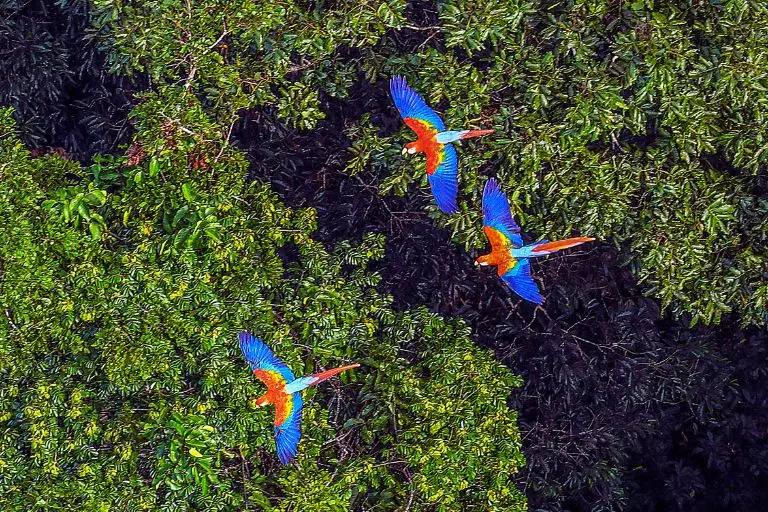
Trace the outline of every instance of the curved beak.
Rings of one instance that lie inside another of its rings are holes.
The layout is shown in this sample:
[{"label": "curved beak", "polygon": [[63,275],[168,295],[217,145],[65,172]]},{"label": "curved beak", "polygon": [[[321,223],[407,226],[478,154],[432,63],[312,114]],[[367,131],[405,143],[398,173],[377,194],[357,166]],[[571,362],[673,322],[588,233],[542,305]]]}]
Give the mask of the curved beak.
[{"label": "curved beak", "polygon": [[402,155],[404,155],[408,154],[408,152],[407,148],[403,148],[402,151]]}]

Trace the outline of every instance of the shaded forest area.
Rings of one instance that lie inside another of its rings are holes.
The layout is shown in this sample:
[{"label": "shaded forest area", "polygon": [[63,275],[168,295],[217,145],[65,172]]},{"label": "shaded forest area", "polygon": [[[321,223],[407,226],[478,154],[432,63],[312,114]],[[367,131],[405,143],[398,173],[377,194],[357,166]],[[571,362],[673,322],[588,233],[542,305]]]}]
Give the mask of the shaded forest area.
[{"label": "shaded forest area", "polygon": [[337,135],[362,112],[371,112],[383,131],[393,131],[400,121],[390,104],[384,83],[374,90],[358,88],[347,102],[328,102],[327,117],[311,135],[288,129],[267,112],[242,125],[237,142],[250,150],[253,177],[271,182],[290,205],[317,208],[320,239],[329,244],[375,230],[387,235],[386,256],[379,265],[383,291],[392,295],[400,309],[423,305],[443,315],[467,318],[479,342],[524,379],[524,386],[512,395],[510,405],[518,411],[527,466],[518,483],[527,492],[530,510],[607,510],[624,505],[627,510],[754,510],[768,498],[768,445],[765,434],[768,425],[768,369],[768,332],[755,327],[741,329],[734,314],[717,326],[688,328],[689,317],[676,320],[663,316],[656,301],[643,297],[630,271],[620,264],[618,252],[606,244],[538,265],[537,273],[552,288],[544,312],[513,298],[494,273],[479,275],[472,255],[452,244],[448,233],[435,227],[422,209],[431,198],[411,193],[403,198],[378,196],[376,184],[343,173],[349,141]]},{"label": "shaded forest area", "polygon": [[[483,273],[473,266],[474,255],[452,241],[450,231],[436,225],[425,209],[431,199],[413,182],[404,196],[379,194],[383,173],[351,174],[346,170],[354,143],[347,132],[365,113],[382,136],[393,135],[402,125],[388,95],[386,79],[371,82],[358,75],[346,98],[334,98],[321,92],[318,103],[325,115],[311,131],[288,126],[273,107],[247,109],[231,131],[231,143],[249,154],[249,178],[269,183],[289,208],[315,208],[318,228],[313,235],[329,248],[372,231],[386,235],[385,256],[371,267],[381,275],[380,292],[393,295],[395,308],[404,311],[421,305],[443,316],[461,316],[471,325],[474,339],[524,380],[523,387],[512,391],[508,405],[517,411],[527,465],[516,482],[527,494],[529,510],[755,510],[768,501],[768,367],[768,330],[759,326],[743,326],[738,313],[725,313],[718,324],[689,327],[691,315],[672,316],[644,293],[626,262],[628,246],[618,249],[608,241],[538,263],[534,272],[546,284],[547,300],[544,310],[516,300],[493,273]],[[70,158],[86,162],[97,153],[116,153],[132,136],[126,117],[133,103],[132,91],[150,88],[150,79],[140,74],[128,78],[106,72],[106,58],[97,51],[88,26],[87,2],[67,2],[68,18],[61,18],[59,8],[42,2],[11,2],[1,7],[5,25],[0,27],[0,103],[12,105],[25,144],[39,155],[60,146]],[[414,28],[404,28],[391,35],[405,51],[440,40],[423,28],[439,24],[432,2],[413,2],[409,16]],[[768,199],[765,164],[759,165],[751,193],[760,200]],[[721,155],[714,153],[701,156],[718,173],[740,173]],[[633,144],[652,146],[658,142],[651,133],[643,140],[632,139]],[[287,262],[298,257],[288,244],[281,255]],[[342,58],[359,50],[347,47],[338,52]]]}]

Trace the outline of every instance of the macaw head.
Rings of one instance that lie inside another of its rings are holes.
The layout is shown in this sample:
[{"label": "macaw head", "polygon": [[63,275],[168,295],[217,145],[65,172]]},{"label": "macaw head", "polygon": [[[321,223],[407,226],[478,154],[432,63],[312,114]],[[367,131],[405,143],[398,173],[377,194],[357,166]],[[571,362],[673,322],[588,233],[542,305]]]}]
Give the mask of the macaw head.
[{"label": "macaw head", "polygon": [[418,151],[417,146],[417,141],[414,141],[409,143],[403,148],[402,153],[403,155],[408,154],[414,154]]},{"label": "macaw head", "polygon": [[475,261],[475,265],[480,266],[486,266],[490,264],[490,255],[482,255],[484,256],[479,256]]},{"label": "macaw head", "polygon": [[258,407],[262,407],[270,404],[272,402],[271,401],[267,395],[268,394],[265,394],[261,396],[256,400],[256,406]]}]

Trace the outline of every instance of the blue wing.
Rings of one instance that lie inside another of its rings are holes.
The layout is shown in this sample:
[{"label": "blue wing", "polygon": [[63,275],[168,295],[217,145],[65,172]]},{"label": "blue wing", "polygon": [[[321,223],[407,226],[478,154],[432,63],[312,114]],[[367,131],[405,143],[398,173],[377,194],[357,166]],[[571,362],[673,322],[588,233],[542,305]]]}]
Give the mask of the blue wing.
[{"label": "blue wing", "polygon": [[458,157],[455,149],[450,145],[444,145],[439,154],[441,160],[434,173],[426,175],[436,202],[441,211],[449,214],[458,212],[458,207],[456,202],[458,191]]},{"label": "blue wing", "polygon": [[296,379],[294,375],[284,362],[274,355],[268,346],[264,344],[261,340],[255,337],[246,331],[239,332],[239,341],[241,350],[245,358],[252,370],[262,369],[269,371],[277,371],[284,379],[287,384]]},{"label": "blue wing", "polygon": [[524,299],[537,304],[542,304],[545,298],[540,294],[539,290],[530,273],[530,263],[528,259],[519,259],[511,269],[501,276],[502,280],[516,293]]},{"label": "blue wing", "polygon": [[300,392],[291,394],[292,410],[281,425],[275,427],[276,446],[278,457],[281,463],[288,464],[295,458],[301,434],[300,428],[302,416],[303,401]]},{"label": "blue wing", "polygon": [[445,125],[441,118],[427,105],[421,97],[407,85],[405,78],[398,76],[394,76],[390,81],[390,90],[392,97],[399,112],[403,119],[410,118],[425,122],[432,126],[435,130],[440,131],[445,130]]},{"label": "blue wing", "polygon": [[523,246],[523,242],[520,232],[520,228],[513,218],[511,214],[509,202],[503,193],[498,182],[492,178],[486,184],[484,189],[482,202],[484,218],[484,226],[488,226],[493,228],[505,235],[512,243],[514,247],[519,247]]}]

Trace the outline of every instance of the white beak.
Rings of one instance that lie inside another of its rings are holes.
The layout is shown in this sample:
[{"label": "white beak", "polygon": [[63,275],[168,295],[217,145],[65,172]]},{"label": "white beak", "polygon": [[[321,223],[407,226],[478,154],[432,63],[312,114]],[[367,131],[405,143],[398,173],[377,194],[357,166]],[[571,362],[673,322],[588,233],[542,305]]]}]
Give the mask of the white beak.
[{"label": "white beak", "polygon": [[407,148],[403,148],[402,150],[402,154],[405,155],[408,153],[408,149]]}]

